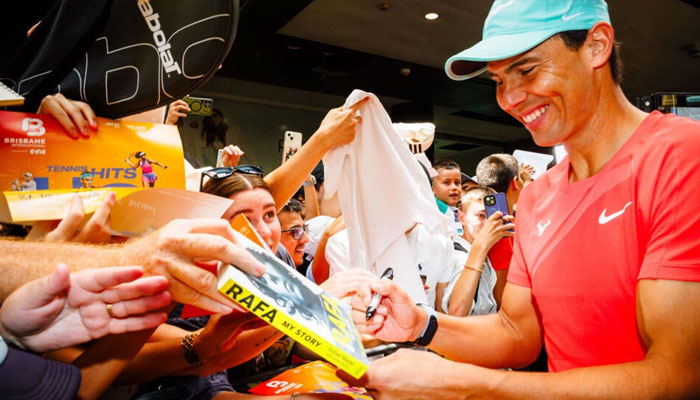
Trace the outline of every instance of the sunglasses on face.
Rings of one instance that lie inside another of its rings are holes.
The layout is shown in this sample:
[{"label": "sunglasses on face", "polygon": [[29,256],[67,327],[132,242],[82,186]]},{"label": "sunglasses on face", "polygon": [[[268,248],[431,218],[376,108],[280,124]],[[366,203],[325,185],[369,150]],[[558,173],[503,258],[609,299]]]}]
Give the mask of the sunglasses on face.
[{"label": "sunglasses on face", "polygon": [[306,224],[303,226],[295,226],[289,229],[283,230],[280,232],[291,232],[294,240],[300,240],[303,236],[307,228]]},{"label": "sunglasses on face", "polygon": [[215,180],[222,179],[228,177],[237,173],[256,175],[262,177],[264,174],[262,168],[258,166],[252,165],[239,165],[241,166],[227,167],[223,167],[213,168],[209,170],[202,172],[200,180],[200,192],[203,186],[205,176],[211,179]]}]

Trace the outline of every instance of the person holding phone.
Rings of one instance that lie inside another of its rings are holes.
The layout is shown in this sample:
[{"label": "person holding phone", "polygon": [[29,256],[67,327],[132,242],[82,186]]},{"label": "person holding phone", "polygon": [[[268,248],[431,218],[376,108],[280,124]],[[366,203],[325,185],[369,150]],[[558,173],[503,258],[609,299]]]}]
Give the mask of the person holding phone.
[{"label": "person holding phone", "polygon": [[[452,79],[468,79],[486,71],[495,84],[498,105],[524,125],[539,146],[563,145],[569,156],[525,188],[519,199],[514,252],[499,314],[463,318],[430,314],[389,280],[360,286],[353,301],[354,319],[359,331],[387,341],[418,341],[446,358],[427,352],[402,350],[371,364],[361,384],[376,398],[646,398],[700,398],[700,285],[700,217],[696,204],[700,194],[700,123],[671,114],[646,113],[634,107],[622,91],[619,50],[605,0],[549,0],[528,1],[496,0],[485,22],[483,41],[447,60],[446,71]],[[490,369],[525,366],[537,357],[544,342],[551,374]],[[367,322],[363,312],[375,291],[385,297],[373,319]]]},{"label": "person holding phone", "polygon": [[443,312],[459,316],[491,314],[497,312],[498,304],[494,295],[497,278],[496,273],[489,259],[488,255],[495,243],[505,237],[512,237],[513,217],[498,211],[488,216],[485,208],[484,197],[495,194],[494,190],[486,187],[476,186],[468,189],[462,198],[461,205],[462,216],[461,221],[464,227],[464,234],[454,239],[462,251],[455,251],[456,262],[450,281],[446,284],[438,284],[437,291],[442,300],[438,304]]}]

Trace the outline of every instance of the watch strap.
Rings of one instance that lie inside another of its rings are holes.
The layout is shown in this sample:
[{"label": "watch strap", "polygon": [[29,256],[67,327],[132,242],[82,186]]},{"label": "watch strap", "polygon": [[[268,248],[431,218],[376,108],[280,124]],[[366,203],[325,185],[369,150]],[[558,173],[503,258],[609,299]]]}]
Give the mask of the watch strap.
[{"label": "watch strap", "polygon": [[426,311],[428,316],[425,327],[420,337],[415,340],[414,343],[423,346],[427,346],[432,340],[436,332],[438,327],[438,323],[437,314],[435,310],[428,305],[419,303],[417,305],[421,307]]}]

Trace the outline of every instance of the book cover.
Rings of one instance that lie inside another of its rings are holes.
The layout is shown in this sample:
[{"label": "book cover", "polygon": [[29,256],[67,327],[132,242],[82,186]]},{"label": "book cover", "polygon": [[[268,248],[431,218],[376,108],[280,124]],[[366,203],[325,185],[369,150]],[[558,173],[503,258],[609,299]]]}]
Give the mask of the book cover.
[{"label": "book cover", "polygon": [[[251,276],[230,265],[220,267],[218,273],[218,287],[219,291],[299,343],[357,379],[367,370],[368,362],[360,336],[352,320],[350,306],[331,296],[318,286],[280,260],[269,250],[260,246],[235,229],[234,233],[237,244],[245,248],[259,261],[266,266],[266,273],[260,278]],[[254,232],[253,228],[248,224],[247,231]]]},{"label": "book cover", "polygon": [[[155,174],[148,176],[155,180],[154,187],[165,188],[185,188],[184,156],[178,130],[172,125],[119,121],[97,117],[97,131],[89,130],[89,138],[72,139],[52,116],[46,115],[4,111],[0,111],[0,156],[3,166],[0,176],[0,191],[25,191],[106,187],[142,187],[143,174]],[[90,174],[89,181],[84,174]]]}]

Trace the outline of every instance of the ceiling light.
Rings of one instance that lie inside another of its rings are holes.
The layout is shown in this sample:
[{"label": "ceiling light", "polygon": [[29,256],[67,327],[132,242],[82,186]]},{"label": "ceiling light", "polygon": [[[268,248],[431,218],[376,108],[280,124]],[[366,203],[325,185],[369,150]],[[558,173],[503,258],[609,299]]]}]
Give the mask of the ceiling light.
[{"label": "ceiling light", "polygon": [[439,16],[438,14],[434,12],[426,13],[424,17],[429,20],[434,20],[438,18]]}]

